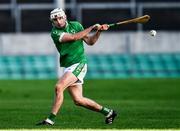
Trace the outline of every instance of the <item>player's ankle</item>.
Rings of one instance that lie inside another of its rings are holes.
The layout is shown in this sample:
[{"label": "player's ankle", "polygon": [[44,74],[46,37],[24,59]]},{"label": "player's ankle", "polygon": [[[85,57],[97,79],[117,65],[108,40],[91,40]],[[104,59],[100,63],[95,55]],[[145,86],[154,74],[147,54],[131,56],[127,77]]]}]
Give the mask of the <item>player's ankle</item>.
[{"label": "player's ankle", "polygon": [[54,122],[56,117],[56,115],[52,113],[50,113],[50,114],[47,119],[48,119]]},{"label": "player's ankle", "polygon": [[101,111],[100,109],[100,113],[101,113],[106,116],[111,112],[111,109],[105,107],[102,107]]}]

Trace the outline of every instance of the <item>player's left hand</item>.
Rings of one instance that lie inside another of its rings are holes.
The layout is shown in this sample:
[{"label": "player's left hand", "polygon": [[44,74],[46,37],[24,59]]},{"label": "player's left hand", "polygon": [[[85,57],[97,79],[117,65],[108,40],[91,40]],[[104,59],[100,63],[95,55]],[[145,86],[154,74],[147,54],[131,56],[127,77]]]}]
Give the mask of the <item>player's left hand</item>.
[{"label": "player's left hand", "polygon": [[95,24],[93,27],[93,29],[98,30],[100,30],[101,29],[101,25],[99,24]]}]

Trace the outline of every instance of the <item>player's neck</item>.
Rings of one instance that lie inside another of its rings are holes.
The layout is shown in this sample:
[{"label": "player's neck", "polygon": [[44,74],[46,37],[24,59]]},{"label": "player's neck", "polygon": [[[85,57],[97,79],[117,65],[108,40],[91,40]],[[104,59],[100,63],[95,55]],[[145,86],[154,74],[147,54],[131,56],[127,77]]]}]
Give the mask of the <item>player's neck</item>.
[{"label": "player's neck", "polygon": [[63,29],[67,28],[68,24],[68,22],[66,21],[64,26],[62,27],[57,26],[59,25],[54,25],[56,28]]}]

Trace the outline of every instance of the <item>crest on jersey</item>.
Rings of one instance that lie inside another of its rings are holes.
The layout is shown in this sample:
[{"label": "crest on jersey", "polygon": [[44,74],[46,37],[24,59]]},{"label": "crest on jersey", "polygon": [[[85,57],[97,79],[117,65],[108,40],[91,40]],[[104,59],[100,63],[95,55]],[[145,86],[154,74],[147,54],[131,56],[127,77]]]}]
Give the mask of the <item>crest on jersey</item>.
[{"label": "crest on jersey", "polygon": [[77,32],[73,29],[69,31],[73,34],[74,34]]}]

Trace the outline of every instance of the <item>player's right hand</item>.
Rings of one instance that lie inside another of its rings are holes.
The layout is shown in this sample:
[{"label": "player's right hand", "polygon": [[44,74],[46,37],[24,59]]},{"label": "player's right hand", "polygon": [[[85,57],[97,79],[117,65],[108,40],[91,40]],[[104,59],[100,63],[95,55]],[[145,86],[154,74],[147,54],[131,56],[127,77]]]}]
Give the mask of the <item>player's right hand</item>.
[{"label": "player's right hand", "polygon": [[109,25],[108,24],[105,24],[101,25],[101,26],[100,30],[105,31],[103,30],[108,30],[109,29]]}]

